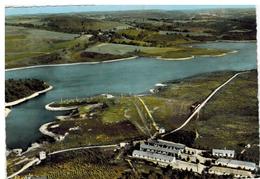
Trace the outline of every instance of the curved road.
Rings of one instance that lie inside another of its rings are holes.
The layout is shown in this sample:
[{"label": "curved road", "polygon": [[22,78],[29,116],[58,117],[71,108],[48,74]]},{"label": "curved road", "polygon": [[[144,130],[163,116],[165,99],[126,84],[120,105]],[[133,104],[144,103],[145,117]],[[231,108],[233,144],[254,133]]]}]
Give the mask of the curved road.
[{"label": "curved road", "polygon": [[243,73],[248,73],[246,72],[239,72],[241,73],[237,73],[230,78],[225,82],[217,88],[202,102],[197,108],[188,118],[182,125],[174,130],[172,130],[172,131],[162,135],[162,137],[180,130],[181,129],[196,115],[205,105],[220,89],[226,85],[235,78],[239,75]]}]

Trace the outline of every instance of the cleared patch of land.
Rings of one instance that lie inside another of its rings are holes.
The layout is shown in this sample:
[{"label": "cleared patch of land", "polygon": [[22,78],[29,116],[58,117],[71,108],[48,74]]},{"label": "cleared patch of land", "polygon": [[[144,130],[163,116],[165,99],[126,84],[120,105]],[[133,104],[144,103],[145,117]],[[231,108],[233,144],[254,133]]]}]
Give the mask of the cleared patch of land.
[{"label": "cleared patch of land", "polygon": [[68,34],[59,32],[55,32],[44,30],[33,29],[22,27],[6,26],[6,37],[5,35],[6,42],[5,46],[6,50],[6,62],[18,60],[20,60],[27,57],[39,56],[40,55],[49,53],[54,51],[55,50],[60,49],[66,47],[67,43],[64,43],[72,40],[79,35],[75,34]]}]

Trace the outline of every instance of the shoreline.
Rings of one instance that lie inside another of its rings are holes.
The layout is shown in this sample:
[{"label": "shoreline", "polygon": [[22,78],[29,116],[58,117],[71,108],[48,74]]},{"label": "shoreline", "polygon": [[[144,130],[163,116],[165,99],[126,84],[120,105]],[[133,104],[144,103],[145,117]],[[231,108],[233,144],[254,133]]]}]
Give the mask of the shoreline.
[{"label": "shoreline", "polygon": [[217,40],[214,42],[223,42],[236,43],[250,43],[257,42],[257,40]]},{"label": "shoreline", "polygon": [[11,109],[10,108],[6,108],[5,106],[5,119],[11,111]]},{"label": "shoreline", "polygon": [[[135,59],[140,57],[142,56],[133,56],[131,57],[121,58],[119,59],[109,60],[97,62],[85,62],[67,63],[57,64],[39,65],[29,66],[13,68],[5,69],[5,72],[12,71],[28,69],[38,68],[49,67],[69,66],[84,64],[82,65],[92,65],[106,63],[110,63],[122,61],[127,60]],[[180,58],[164,58],[160,56],[152,57],[150,58],[155,58],[161,60],[165,60],[172,61],[170,60],[176,61],[187,60],[192,59],[196,57],[215,57],[224,56],[230,53],[235,53],[236,51],[235,52],[231,51],[232,52],[228,52],[217,55],[204,55],[192,56]],[[240,40],[239,42],[241,42]],[[249,42],[251,42],[250,40]]]},{"label": "shoreline", "polygon": [[40,126],[39,131],[44,135],[48,136],[52,138],[56,141],[60,141],[62,140],[62,136],[60,135],[58,135],[48,130],[49,125],[53,124],[57,122],[55,119],[54,121],[46,123]]},{"label": "shoreline", "polygon": [[97,62],[84,62],[68,63],[56,64],[40,65],[29,66],[13,68],[5,69],[5,72],[12,71],[28,69],[38,68],[47,67],[53,67],[64,66],[68,66],[84,64],[92,65],[105,63],[109,63],[121,61],[127,60],[134,59],[138,58],[140,56],[133,56],[131,57],[121,58],[119,59],[109,60]]},{"label": "shoreline", "polygon": [[45,109],[51,111],[64,111],[73,110],[78,108],[78,106],[64,107],[51,107],[50,105],[54,103],[55,102],[52,102],[50,103],[46,105],[45,104]]},{"label": "shoreline", "polygon": [[197,57],[220,57],[225,56],[229,54],[237,53],[238,51],[236,50],[232,50],[234,51],[231,51],[223,53],[216,55],[200,55],[187,57],[179,58],[164,58],[160,56],[157,56],[156,59],[169,61],[173,60],[171,61],[177,61],[188,60],[193,59]]},{"label": "shoreline", "polygon": [[19,104],[31,99],[36,97],[40,95],[41,94],[45,93],[53,89],[53,86],[50,85],[49,87],[45,89],[34,93],[29,96],[19,99],[18,100],[6,103],[5,102],[5,107],[11,107]]},{"label": "shoreline", "polygon": [[164,58],[160,56],[159,56],[157,57],[156,58],[156,59],[163,60],[172,61],[176,61],[189,60],[195,58],[195,56],[186,57],[180,58]]}]

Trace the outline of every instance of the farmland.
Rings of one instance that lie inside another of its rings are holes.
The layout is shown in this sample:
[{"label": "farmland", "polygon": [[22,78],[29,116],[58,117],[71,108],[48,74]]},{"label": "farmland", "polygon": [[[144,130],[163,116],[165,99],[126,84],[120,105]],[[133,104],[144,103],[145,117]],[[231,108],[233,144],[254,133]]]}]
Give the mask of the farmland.
[{"label": "farmland", "polygon": [[[21,67],[26,66],[67,63],[84,62],[97,62],[135,56],[157,57],[174,59],[205,55],[220,55],[229,52],[224,49],[211,49],[195,48],[182,45],[216,40],[255,40],[255,24],[250,22],[254,20],[254,12],[242,12],[248,15],[243,15],[240,25],[234,19],[236,12],[231,11],[229,15],[206,17],[196,14],[191,13],[196,19],[189,22],[184,14],[176,12],[170,14],[167,12],[163,13],[153,12],[134,12],[99,14],[100,13],[87,14],[83,13],[69,14],[43,15],[14,16],[6,17],[6,45],[6,68]],[[168,20],[159,18],[166,15],[170,17]],[[85,52],[95,52],[95,54],[88,54]],[[181,19],[176,20],[173,14]],[[227,27],[233,30],[226,31]],[[201,25],[202,22],[208,26]],[[150,19],[146,16],[150,14]],[[248,39],[243,39],[243,37],[248,37]],[[229,22],[226,25],[225,21]]]}]

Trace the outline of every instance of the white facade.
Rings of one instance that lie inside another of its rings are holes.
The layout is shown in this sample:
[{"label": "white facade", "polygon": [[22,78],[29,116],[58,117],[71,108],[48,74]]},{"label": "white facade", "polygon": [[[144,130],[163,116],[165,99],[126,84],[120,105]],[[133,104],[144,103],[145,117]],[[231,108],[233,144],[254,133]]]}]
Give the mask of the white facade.
[{"label": "white facade", "polygon": [[174,163],[176,161],[175,157],[171,156],[164,155],[151,152],[147,152],[138,150],[134,150],[132,155],[133,157],[137,157],[139,158],[151,160],[159,162],[172,163]]},{"label": "white facade", "polygon": [[212,151],[212,155],[215,156],[222,157],[226,157],[233,158],[235,154],[235,151],[233,150],[229,150],[217,149],[213,149]]},{"label": "white facade", "polygon": [[235,160],[220,158],[215,162],[217,166],[218,165],[225,166],[233,168],[239,168],[247,170],[251,170],[252,171],[257,170],[257,167],[255,163],[251,162],[247,162],[243,161]]},{"label": "white facade", "polygon": [[39,159],[42,160],[46,159],[46,152],[44,151],[40,151],[39,154]]},{"label": "white facade", "polygon": [[159,130],[159,134],[161,134],[165,133],[165,129],[164,128],[160,128]]},{"label": "white facade", "polygon": [[252,178],[253,176],[251,172],[242,170],[235,169],[223,167],[214,166],[210,168],[209,171],[210,174],[223,175],[235,175],[233,176],[237,178],[242,177],[248,177]]}]

